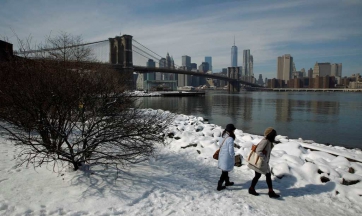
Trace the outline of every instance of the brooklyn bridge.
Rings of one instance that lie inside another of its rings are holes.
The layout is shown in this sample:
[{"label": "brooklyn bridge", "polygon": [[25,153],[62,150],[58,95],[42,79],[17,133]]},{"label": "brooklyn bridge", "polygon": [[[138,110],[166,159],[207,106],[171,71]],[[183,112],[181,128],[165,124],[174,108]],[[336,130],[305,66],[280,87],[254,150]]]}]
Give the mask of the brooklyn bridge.
[{"label": "brooklyn bridge", "polygon": [[[30,55],[39,52],[49,51],[53,49],[64,49],[76,47],[90,47],[99,62],[112,65],[111,67],[122,73],[136,73],[140,74],[157,72],[162,73],[188,75],[213,79],[222,80],[227,81],[228,91],[231,93],[240,91],[241,85],[248,87],[257,88],[262,87],[256,84],[239,79],[239,70],[235,67],[229,67],[226,76],[210,73],[204,73],[190,70],[180,67],[166,67],[157,62],[163,57],[145,46],[136,40],[130,35],[121,35],[116,37],[98,41],[74,45],[72,46],[56,48],[20,51],[14,51],[13,55]],[[148,60],[155,60],[155,65],[151,67],[145,65]],[[0,49],[4,49],[3,45]]]}]

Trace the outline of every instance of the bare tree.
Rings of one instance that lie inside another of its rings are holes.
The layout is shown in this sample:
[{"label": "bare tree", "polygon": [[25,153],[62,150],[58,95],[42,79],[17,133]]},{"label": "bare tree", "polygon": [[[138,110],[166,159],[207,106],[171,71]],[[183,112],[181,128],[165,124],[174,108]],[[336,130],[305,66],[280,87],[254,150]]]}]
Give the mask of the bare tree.
[{"label": "bare tree", "polygon": [[17,57],[7,62],[0,63],[0,127],[12,141],[22,149],[18,156],[19,164],[32,163],[35,167],[40,166],[44,163],[53,162],[63,165],[71,163],[76,171],[84,163],[110,165],[119,168],[130,163],[137,163],[148,158],[155,153],[155,144],[164,142],[164,131],[172,120],[172,114],[165,112],[160,112],[153,110],[145,110],[135,107],[134,99],[126,94],[125,79],[122,74],[102,64],[95,63],[88,48],[74,46],[81,42],[80,37],[72,37],[62,32],[58,37],[48,38],[42,52],[32,55],[31,59],[26,57],[21,58]]}]

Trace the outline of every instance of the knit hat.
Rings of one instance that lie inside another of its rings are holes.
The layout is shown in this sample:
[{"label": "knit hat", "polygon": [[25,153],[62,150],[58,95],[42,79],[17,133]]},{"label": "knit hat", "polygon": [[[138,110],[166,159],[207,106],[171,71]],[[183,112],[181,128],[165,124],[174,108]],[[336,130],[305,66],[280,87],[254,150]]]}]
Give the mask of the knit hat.
[{"label": "knit hat", "polygon": [[264,135],[265,137],[269,134],[274,130],[272,127],[268,127],[264,132]]},{"label": "knit hat", "polygon": [[234,125],[233,124],[230,124],[226,125],[225,131],[231,132],[235,130],[236,129]]}]

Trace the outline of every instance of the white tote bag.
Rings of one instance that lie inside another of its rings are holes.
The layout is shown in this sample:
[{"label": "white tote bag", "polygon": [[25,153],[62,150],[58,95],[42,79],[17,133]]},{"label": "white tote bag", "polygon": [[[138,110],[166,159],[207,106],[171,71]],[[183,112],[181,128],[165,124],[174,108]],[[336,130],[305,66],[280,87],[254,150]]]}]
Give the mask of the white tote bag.
[{"label": "white tote bag", "polygon": [[247,162],[250,164],[256,167],[257,168],[261,168],[263,162],[263,158],[259,156],[256,152],[256,149],[257,145],[253,145],[249,154],[248,153]]}]

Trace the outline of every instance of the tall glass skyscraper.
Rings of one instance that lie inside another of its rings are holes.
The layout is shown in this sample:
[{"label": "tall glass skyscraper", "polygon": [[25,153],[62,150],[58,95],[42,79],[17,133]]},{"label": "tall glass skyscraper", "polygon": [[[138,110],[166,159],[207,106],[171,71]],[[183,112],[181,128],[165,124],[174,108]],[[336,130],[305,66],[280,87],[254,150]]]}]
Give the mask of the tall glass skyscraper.
[{"label": "tall glass skyscraper", "polygon": [[208,56],[205,57],[205,63],[206,61],[209,65],[209,70],[212,71],[212,57]]},{"label": "tall glass skyscraper", "polygon": [[250,69],[250,51],[248,48],[247,50],[243,50],[243,75],[246,76],[251,76]]},{"label": "tall glass skyscraper", "polygon": [[[150,72],[152,73],[147,73],[143,74],[146,75],[145,80],[155,80],[155,72]],[[149,59],[147,63],[146,62],[147,67],[151,68],[155,68],[156,66],[156,64],[154,60],[153,59]]]},{"label": "tall glass skyscraper", "polygon": [[191,70],[191,57],[186,55],[185,55],[183,56],[182,57],[182,66],[183,66],[187,67],[187,70]]},{"label": "tall glass skyscraper", "polygon": [[231,49],[231,67],[237,67],[238,51],[237,45],[236,47],[235,44],[235,38],[234,40],[234,44]]}]

